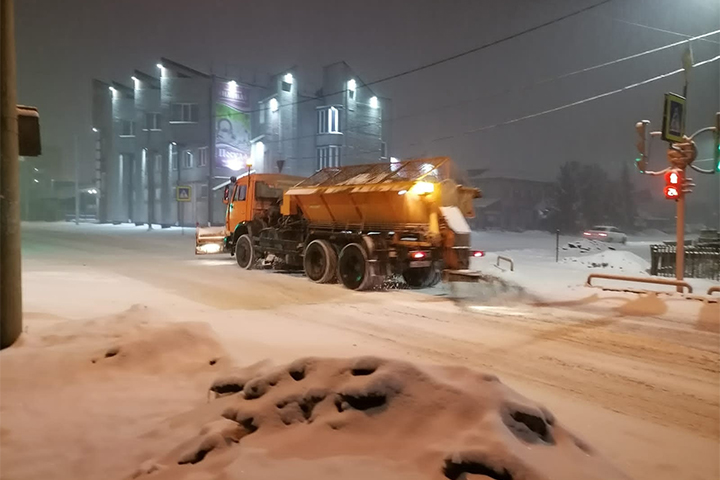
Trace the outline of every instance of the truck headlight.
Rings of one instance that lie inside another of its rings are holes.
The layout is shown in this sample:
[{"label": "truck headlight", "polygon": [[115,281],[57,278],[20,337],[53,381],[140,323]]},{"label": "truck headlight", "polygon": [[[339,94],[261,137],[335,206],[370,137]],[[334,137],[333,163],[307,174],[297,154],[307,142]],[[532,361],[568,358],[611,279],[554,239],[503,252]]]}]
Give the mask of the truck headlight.
[{"label": "truck headlight", "polygon": [[409,194],[410,193],[417,195],[427,195],[434,192],[435,184],[430,182],[420,181],[414,184],[409,190]]}]

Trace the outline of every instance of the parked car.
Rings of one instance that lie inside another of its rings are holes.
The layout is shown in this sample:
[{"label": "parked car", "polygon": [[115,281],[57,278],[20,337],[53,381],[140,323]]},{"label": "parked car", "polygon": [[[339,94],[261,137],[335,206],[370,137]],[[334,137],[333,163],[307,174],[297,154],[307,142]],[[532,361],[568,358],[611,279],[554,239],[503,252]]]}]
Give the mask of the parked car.
[{"label": "parked car", "polygon": [[618,228],[611,226],[596,226],[591,229],[585,231],[583,234],[584,238],[612,243],[620,243],[625,244],[627,241],[627,235],[619,230]]}]

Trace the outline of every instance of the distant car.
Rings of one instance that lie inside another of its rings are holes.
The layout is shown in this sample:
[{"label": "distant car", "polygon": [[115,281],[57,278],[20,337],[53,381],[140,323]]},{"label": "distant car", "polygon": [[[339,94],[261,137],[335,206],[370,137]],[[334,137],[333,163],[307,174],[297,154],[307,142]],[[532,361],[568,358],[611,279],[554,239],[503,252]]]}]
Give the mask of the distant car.
[{"label": "distant car", "polygon": [[620,243],[625,244],[627,241],[627,236],[617,228],[612,226],[596,226],[591,229],[585,231],[583,234],[584,238],[612,243]]}]

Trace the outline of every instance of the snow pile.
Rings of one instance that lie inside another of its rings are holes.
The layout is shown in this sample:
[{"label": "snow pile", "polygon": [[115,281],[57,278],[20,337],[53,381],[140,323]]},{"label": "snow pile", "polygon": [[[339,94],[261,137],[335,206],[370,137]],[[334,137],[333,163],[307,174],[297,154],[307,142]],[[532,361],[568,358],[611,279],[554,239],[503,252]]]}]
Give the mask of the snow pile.
[{"label": "snow pile", "polygon": [[589,268],[600,268],[613,270],[623,274],[632,275],[638,275],[647,274],[650,267],[649,263],[637,255],[627,251],[623,251],[605,250],[607,251],[576,257],[568,257],[561,259],[564,264],[572,264]]},{"label": "snow pile", "polygon": [[574,253],[583,254],[593,252],[605,251],[609,249],[614,251],[614,247],[609,247],[606,243],[582,238],[582,239],[576,241],[568,242],[565,246],[561,247],[563,251],[565,251],[571,254]]},{"label": "snow pile", "polygon": [[[362,479],[369,478],[460,479],[475,474],[497,479],[611,480],[628,478],[560,424],[548,410],[516,393],[493,376],[458,367],[419,367],[411,363],[368,357],[350,359],[302,359],[284,367],[244,370],[218,379],[210,388],[217,397],[210,403],[184,415],[181,424],[195,428],[196,433],[153,460],[145,461],[131,478],[172,479],[209,478],[265,478]],[[271,471],[263,471],[247,452],[260,452],[272,460]],[[150,437],[173,435],[175,431],[149,432]],[[299,459],[303,459],[301,476],[297,471]]]}]

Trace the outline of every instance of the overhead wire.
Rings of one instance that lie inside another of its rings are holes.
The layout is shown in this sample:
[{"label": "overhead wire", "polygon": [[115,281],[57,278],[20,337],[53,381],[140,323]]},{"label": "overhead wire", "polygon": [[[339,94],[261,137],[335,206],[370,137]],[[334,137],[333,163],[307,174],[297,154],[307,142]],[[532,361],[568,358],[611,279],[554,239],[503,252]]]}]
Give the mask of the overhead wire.
[{"label": "overhead wire", "polygon": [[[680,73],[684,72],[683,67],[664,74],[663,74],[610,91],[580,100],[556,107],[531,114],[526,115],[509,120],[468,130],[460,133],[447,135],[434,139],[422,143],[433,143],[438,141],[442,141],[454,138],[460,134],[464,135],[468,135],[480,132],[534,118],[566,109],[630,90]],[[720,55],[708,59],[694,64],[693,68],[700,67],[714,62],[720,60]],[[416,145],[419,143],[413,143],[412,145]]]},{"label": "overhead wire", "polygon": [[[615,0],[603,0],[583,8],[555,18],[540,24],[506,36],[501,38],[443,58],[368,82],[363,83],[360,87],[367,87],[392,80],[419,72],[481,51],[501,44],[552,25],[567,19],[597,8]],[[317,100],[317,97],[309,96],[307,98],[279,105],[279,108],[288,107]],[[325,97],[345,93],[349,90],[346,88],[330,93],[324,94]],[[259,112],[268,108],[261,108],[240,112],[240,114],[245,114]]]},{"label": "overhead wire", "polygon": [[[400,120],[426,115],[447,109],[465,106],[485,99],[513,93],[522,92],[535,87],[555,81],[568,78],[580,74],[589,72],[606,67],[682,45],[688,42],[708,37],[713,35],[720,34],[720,29],[693,37],[686,40],[676,42],[599,64],[551,77],[545,78],[521,87],[512,88],[508,88],[463,101],[445,105],[427,110],[366,123],[344,129],[345,132],[358,131],[364,128]],[[267,144],[272,144],[307,138],[314,138],[316,134],[309,134],[264,142]],[[418,143],[414,143],[410,145],[415,145]]]}]

